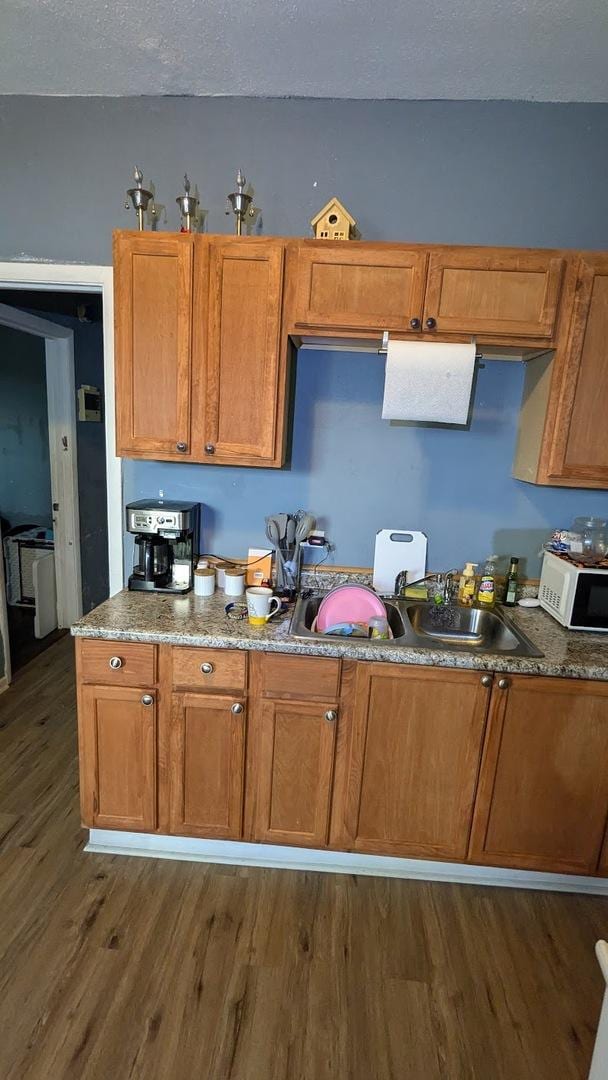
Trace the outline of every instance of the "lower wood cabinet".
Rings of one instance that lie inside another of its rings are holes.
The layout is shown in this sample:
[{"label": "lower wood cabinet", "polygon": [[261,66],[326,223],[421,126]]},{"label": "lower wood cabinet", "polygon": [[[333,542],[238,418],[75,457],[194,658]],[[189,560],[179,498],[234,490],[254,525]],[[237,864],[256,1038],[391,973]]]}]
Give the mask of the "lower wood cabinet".
[{"label": "lower wood cabinet", "polygon": [[[501,867],[563,873],[608,875],[608,683],[536,676],[496,675],[473,671],[322,658],[106,642],[77,641],[82,822],[89,827],[312,847],[394,856],[452,860]],[[139,673],[150,675],[150,685],[124,685]]]},{"label": "lower wood cabinet", "polygon": [[604,683],[532,676],[510,676],[500,680],[493,696],[470,849],[471,862],[527,869],[588,874],[596,871],[608,813],[608,685]]},{"label": "lower wood cabinet", "polygon": [[387,855],[455,859],[466,858],[490,691],[492,679],[475,672],[366,663],[358,665],[344,823],[344,841],[354,850]]},{"label": "lower wood cabinet", "polygon": [[328,841],[331,799],[338,715],[334,704],[264,700],[257,709],[255,719],[257,729],[255,755],[256,793],[253,838],[258,841],[317,847],[325,847]]},{"label": "lower wood cabinet", "polygon": [[242,836],[243,815],[246,711],[244,700],[232,697],[213,696],[202,693],[173,694],[170,727],[170,825],[171,833],[213,838],[236,839]]},{"label": "lower wood cabinet", "polygon": [[142,688],[84,685],[79,690],[79,728],[82,823],[91,827],[123,829],[130,831],[153,831],[157,826],[157,708],[156,695]]}]

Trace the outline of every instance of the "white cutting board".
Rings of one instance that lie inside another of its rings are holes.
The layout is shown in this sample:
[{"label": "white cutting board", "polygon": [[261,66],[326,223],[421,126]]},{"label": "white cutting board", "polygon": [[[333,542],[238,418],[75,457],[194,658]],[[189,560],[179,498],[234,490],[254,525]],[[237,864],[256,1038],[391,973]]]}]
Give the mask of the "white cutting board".
[{"label": "white cutting board", "polygon": [[426,572],[427,537],[420,532],[398,529],[382,529],[376,535],[373,574],[373,587],[379,594],[393,595],[396,577],[401,570],[407,570],[407,581],[411,583],[423,578]]}]

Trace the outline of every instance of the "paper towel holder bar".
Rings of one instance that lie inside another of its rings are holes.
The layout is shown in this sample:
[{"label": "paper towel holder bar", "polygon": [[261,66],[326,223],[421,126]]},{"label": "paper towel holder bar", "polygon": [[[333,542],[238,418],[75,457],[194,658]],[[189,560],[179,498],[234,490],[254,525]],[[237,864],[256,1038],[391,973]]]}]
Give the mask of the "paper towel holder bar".
[{"label": "paper towel holder bar", "polygon": [[[378,355],[386,355],[388,350],[389,338],[389,331],[384,329],[382,336],[382,343],[378,350]],[[483,360],[484,356],[483,352],[476,351],[475,358],[476,362]]]}]

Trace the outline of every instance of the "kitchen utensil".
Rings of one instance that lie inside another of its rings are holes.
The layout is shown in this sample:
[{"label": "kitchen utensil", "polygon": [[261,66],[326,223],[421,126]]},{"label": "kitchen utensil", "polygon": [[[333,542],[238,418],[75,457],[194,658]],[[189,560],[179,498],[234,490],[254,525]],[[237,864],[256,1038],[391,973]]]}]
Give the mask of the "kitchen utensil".
[{"label": "kitchen utensil", "polygon": [[409,530],[383,529],[376,534],[373,575],[373,587],[379,594],[390,595],[394,593],[395,581],[398,573],[403,570],[407,571],[407,580],[413,582],[425,577],[426,569],[427,538],[423,533]]},{"label": "kitchen utensil", "polygon": [[289,516],[286,527],[285,537],[286,541],[286,546],[289,551],[292,548],[295,540],[297,523],[294,517]]},{"label": "kitchen utensil", "polygon": [[279,536],[281,541],[285,540],[286,536],[287,527],[290,515],[286,513],[280,513],[273,516],[276,522],[279,530]]},{"label": "kitchen utensil", "polygon": [[266,518],[266,536],[275,549],[276,555],[276,582],[277,588],[280,592],[285,586],[284,561],[280,546],[280,529],[275,516],[270,516]]},{"label": "kitchen utensil", "polygon": [[346,584],[335,588],[328,593],[321,602],[317,615],[317,630],[323,634],[329,627],[342,623],[362,623],[368,626],[370,618],[374,616],[386,617],[386,611],[383,603],[373,590],[366,586]]}]

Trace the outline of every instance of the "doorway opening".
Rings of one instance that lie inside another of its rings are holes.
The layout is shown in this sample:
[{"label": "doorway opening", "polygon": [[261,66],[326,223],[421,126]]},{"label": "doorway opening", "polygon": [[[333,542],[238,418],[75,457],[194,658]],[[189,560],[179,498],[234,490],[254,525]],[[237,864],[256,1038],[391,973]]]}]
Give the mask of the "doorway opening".
[{"label": "doorway opening", "polygon": [[[114,452],[114,407],[112,269],[101,267],[0,263],[0,380],[12,370],[13,405],[26,398],[21,417],[12,407],[13,423],[0,414],[0,516],[3,520],[0,565],[0,692],[11,682],[11,648],[14,671],[54,639],[62,628],[65,633],[73,621],[122,587],[121,464]],[[5,494],[7,467],[13,466],[13,488]],[[27,351],[30,360],[14,363],[17,348]],[[1,444],[12,436],[11,454]],[[51,504],[41,496],[50,490]],[[26,635],[24,625],[34,629]]]}]

